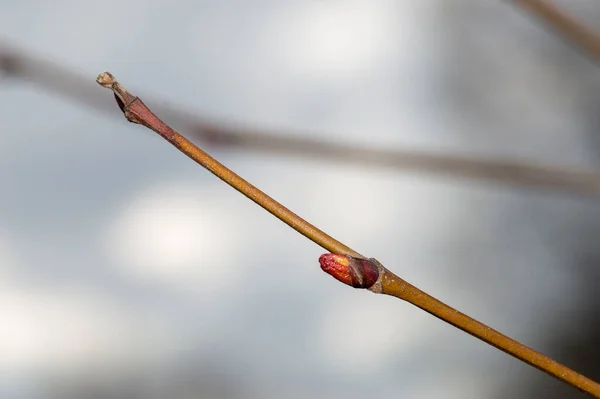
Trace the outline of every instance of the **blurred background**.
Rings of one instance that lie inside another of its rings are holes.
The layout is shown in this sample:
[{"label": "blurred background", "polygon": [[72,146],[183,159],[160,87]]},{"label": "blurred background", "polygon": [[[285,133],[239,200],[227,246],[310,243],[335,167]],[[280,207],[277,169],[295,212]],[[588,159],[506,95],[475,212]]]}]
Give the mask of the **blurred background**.
[{"label": "blurred background", "polygon": [[[500,0],[292,1],[19,1],[0,0],[0,271],[0,398],[354,398],[377,397],[438,398],[580,398],[583,394],[399,300],[348,288],[321,272],[317,259],[324,252],[202,169],[150,131],[125,122],[110,93],[94,84],[98,73],[108,70],[147,104],[287,138],[298,138],[383,149],[395,149],[546,164],[581,170],[600,170],[600,64],[514,3]],[[198,140],[218,159],[300,215],[364,255],[375,257],[398,275],[454,307],[591,378],[600,379],[598,280],[600,208],[593,196],[409,171],[256,151]],[[554,0],[557,4],[600,31],[600,4],[593,0]],[[186,134],[184,118],[158,114]]]}]

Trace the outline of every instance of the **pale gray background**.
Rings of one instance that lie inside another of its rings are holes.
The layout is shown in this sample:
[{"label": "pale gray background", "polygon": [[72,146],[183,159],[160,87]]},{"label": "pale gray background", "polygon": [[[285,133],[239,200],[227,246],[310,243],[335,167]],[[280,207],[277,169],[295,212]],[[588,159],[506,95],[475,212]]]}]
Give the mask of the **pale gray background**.
[{"label": "pale gray background", "polygon": [[[574,396],[578,393],[405,303],[342,286],[320,270],[317,259],[324,251],[280,223],[145,129],[66,100],[36,86],[4,77],[0,82],[0,395],[4,398],[189,398],[251,397],[270,398],[364,398],[369,397],[450,398],[540,397],[551,393]],[[300,132],[343,142],[485,156],[497,155],[583,167],[598,166],[600,71],[595,63],[508,1],[405,0],[389,1],[16,1],[0,0],[0,42],[68,67],[93,82],[98,73],[108,69],[131,90],[157,104],[179,104],[190,111],[280,132]],[[427,176],[222,150],[212,154],[302,216],[360,252],[376,258],[409,281],[464,312],[565,363],[597,324],[593,307],[600,207],[592,199]],[[600,6],[592,0],[565,0],[560,3],[592,23],[600,19]],[[109,91],[97,88],[108,104],[113,101]],[[591,348],[581,350],[597,365]]]}]

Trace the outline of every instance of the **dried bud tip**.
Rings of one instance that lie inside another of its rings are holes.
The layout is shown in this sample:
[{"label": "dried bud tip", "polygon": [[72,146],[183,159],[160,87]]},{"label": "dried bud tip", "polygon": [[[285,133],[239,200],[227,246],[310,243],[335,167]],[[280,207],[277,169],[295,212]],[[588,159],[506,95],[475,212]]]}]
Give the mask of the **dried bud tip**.
[{"label": "dried bud tip", "polygon": [[330,253],[322,255],[319,259],[322,270],[329,274],[340,281],[355,288],[369,288],[375,284],[379,277],[379,267],[372,261],[368,259],[356,258],[344,255]]},{"label": "dried bud tip", "polygon": [[96,78],[97,83],[106,88],[112,88],[112,86],[116,81],[113,75],[108,72],[105,72],[98,75],[97,80]]}]

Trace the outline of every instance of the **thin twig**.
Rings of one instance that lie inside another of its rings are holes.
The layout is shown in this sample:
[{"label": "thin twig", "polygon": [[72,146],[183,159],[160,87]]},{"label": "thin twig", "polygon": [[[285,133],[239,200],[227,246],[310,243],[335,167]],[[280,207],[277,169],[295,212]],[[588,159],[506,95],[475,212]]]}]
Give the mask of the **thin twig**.
[{"label": "thin twig", "polygon": [[143,125],[159,134],[182,152],[278,218],[317,244],[333,253],[324,255],[319,259],[323,269],[342,282],[357,288],[366,288],[374,292],[386,294],[405,300],[456,327],[547,373],[552,376],[600,399],[600,385],[543,355],[505,336],[483,324],[455,310],[401,279],[390,272],[374,259],[367,259],[356,252],[307,222],[243,179],[190,142],[159,119],[139,98],[132,95],[111,76],[108,72],[99,75],[97,80],[99,84],[112,90],[120,108],[130,122]]},{"label": "thin twig", "polygon": [[122,86],[116,81],[110,73],[106,72],[97,77],[98,83],[114,92],[119,105],[127,118],[130,122],[144,125],[159,134],[182,152],[228,184],[300,233],[327,250],[331,252],[346,254],[351,256],[362,257],[359,253],[341,243],[298,216],[260,190],[246,181],[168,126],[152,113],[138,97],[134,97]]},{"label": "thin twig", "polygon": [[[366,148],[294,135],[283,135],[243,128],[192,116],[188,113],[168,107],[154,106],[156,110],[187,131],[202,144],[269,154],[284,154],[331,162],[338,162],[369,167],[382,167],[397,171],[406,171],[446,177],[504,184],[517,187],[546,189],[578,195],[600,197],[600,171],[582,170],[555,165],[539,165],[508,160],[437,154],[406,149],[384,149]],[[94,108],[114,114],[110,105],[84,78],[59,66],[24,54],[7,46],[0,46],[0,68],[9,76],[17,77],[76,100],[78,105],[84,103]]]},{"label": "thin twig", "polygon": [[490,182],[525,188],[547,189],[587,196],[600,197],[600,172],[581,170],[559,166],[519,162],[511,160],[494,159],[443,154],[403,149],[380,149],[368,148],[307,138],[291,137],[213,125],[204,124],[193,129],[203,141],[209,144],[215,143],[223,146],[263,153],[285,154],[334,162],[342,162],[357,166],[380,167],[398,171],[408,171],[452,178],[468,179],[481,182]]},{"label": "thin twig", "polygon": [[544,355],[508,337],[480,322],[458,311],[400,278],[386,269],[382,277],[382,293],[402,299],[420,308],[471,335],[532,366],[596,398],[600,398],[600,385],[594,381]]},{"label": "thin twig", "polygon": [[600,398],[600,385],[592,380],[540,353],[508,337],[480,322],[460,312],[407,282],[394,274],[374,259],[354,258],[343,255],[331,254],[326,254],[319,257],[322,269],[340,281],[355,288],[364,288],[376,293],[390,295],[410,303],[446,322],[498,349],[596,398]]},{"label": "thin twig", "polygon": [[511,0],[534,15],[567,38],[594,57],[596,61],[600,61],[600,36],[577,19],[549,1],[543,0]]}]

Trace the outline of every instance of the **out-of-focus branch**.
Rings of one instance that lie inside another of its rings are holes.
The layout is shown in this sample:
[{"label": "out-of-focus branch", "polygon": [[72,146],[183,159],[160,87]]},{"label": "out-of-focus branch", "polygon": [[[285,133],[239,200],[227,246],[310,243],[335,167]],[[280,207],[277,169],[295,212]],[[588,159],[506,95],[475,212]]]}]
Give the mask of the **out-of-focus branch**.
[{"label": "out-of-focus branch", "polygon": [[98,94],[95,85],[79,75],[51,62],[29,55],[14,47],[0,41],[0,76],[28,81],[36,86],[61,95],[73,100],[77,103],[84,103],[89,106],[115,115],[119,115],[114,109],[114,105],[107,99]]},{"label": "out-of-focus branch", "polygon": [[[341,162],[353,165],[388,168],[392,170],[403,171],[505,184],[514,186],[551,189],[568,193],[600,197],[600,172],[570,169],[559,166],[531,164],[505,160],[438,154],[399,149],[373,149],[303,137],[278,134],[238,127],[197,117],[166,107],[152,104],[154,108],[173,124],[190,133],[191,137],[204,145],[262,153],[284,154],[332,162]],[[117,115],[109,100],[101,96],[94,86],[81,77],[57,65],[23,54],[19,51],[0,44],[0,70],[6,75],[31,82],[43,88],[96,108]]]},{"label": "out-of-focus branch", "polygon": [[540,165],[504,160],[438,154],[399,149],[388,150],[384,149],[367,149],[356,146],[305,138],[280,136],[258,132],[226,130],[218,126],[205,125],[194,132],[208,143],[217,143],[232,148],[279,154],[286,154],[329,161],[342,162],[357,165],[383,167],[401,171],[409,171],[456,178],[470,179],[526,187],[547,188],[585,195],[600,196],[600,172],[570,169],[558,166]]},{"label": "out-of-focus branch", "polygon": [[528,11],[580,47],[588,52],[596,61],[600,62],[600,35],[596,33],[574,17],[561,9],[557,6],[546,0],[511,0]]}]

